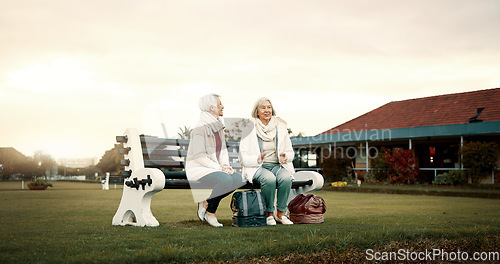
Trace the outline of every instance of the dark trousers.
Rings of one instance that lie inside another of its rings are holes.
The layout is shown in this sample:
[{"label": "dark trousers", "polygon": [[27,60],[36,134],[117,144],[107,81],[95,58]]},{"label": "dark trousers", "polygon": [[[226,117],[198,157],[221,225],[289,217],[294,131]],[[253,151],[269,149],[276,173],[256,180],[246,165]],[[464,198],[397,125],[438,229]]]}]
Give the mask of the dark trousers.
[{"label": "dark trousers", "polygon": [[199,179],[203,187],[212,189],[212,192],[209,198],[207,198],[208,205],[207,212],[215,213],[219,205],[221,200],[225,197],[229,195],[235,190],[242,185],[241,174],[235,173],[233,175],[220,171],[209,174]]}]

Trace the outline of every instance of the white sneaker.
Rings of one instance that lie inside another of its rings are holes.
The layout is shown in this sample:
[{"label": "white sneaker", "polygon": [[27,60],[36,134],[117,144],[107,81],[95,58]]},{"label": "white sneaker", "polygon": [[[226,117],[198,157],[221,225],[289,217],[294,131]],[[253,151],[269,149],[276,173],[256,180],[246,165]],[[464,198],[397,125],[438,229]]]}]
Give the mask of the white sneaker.
[{"label": "white sneaker", "polygon": [[212,226],[217,227],[221,227],[224,225],[220,223],[219,223],[216,217],[212,217],[207,215],[206,213],[204,216],[204,219]]},{"label": "white sneaker", "polygon": [[198,208],[197,215],[200,220],[203,221],[205,217],[206,211],[206,209],[204,207],[204,201],[198,203]]},{"label": "white sneaker", "polygon": [[274,216],[270,216],[266,218],[266,221],[267,225],[275,225],[277,224],[274,218]]},{"label": "white sneaker", "polygon": [[276,218],[276,221],[282,224],[287,225],[291,225],[294,223],[288,219],[284,214],[281,218],[282,219]]}]

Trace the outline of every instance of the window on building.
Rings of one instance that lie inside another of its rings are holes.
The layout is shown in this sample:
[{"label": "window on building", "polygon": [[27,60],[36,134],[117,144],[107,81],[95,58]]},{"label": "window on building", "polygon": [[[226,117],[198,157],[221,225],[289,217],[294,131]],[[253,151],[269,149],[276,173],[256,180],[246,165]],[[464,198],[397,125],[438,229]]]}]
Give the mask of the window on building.
[{"label": "window on building", "polygon": [[317,167],[317,155],[313,150],[305,149],[295,150],[295,155],[294,166],[298,167],[299,168],[304,168]]}]

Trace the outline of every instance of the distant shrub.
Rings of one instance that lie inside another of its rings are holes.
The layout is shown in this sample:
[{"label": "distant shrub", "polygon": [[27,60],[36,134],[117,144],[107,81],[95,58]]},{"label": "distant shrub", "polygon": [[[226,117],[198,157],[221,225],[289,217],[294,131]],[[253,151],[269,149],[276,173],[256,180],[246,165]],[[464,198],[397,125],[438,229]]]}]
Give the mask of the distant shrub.
[{"label": "distant shrub", "polygon": [[52,187],[54,186],[45,179],[36,178],[32,180],[29,184],[29,185],[36,186],[45,186]]},{"label": "distant shrub", "polygon": [[465,184],[467,179],[465,173],[462,171],[457,170],[455,171],[451,171],[441,174],[437,175],[435,181],[434,179],[433,184],[438,185],[460,185]]},{"label": "distant shrub", "polygon": [[383,147],[380,150],[381,155],[377,155],[371,162],[373,170],[369,172],[371,173],[368,177],[371,183],[372,182],[385,182],[388,180],[389,174],[389,165],[385,159],[385,155],[389,150]]},{"label": "distant shrub", "polygon": [[323,159],[320,165],[321,168],[326,181],[330,181],[333,182],[343,180],[347,176],[348,170],[351,166],[351,162],[349,158],[345,157],[340,152],[336,152],[335,155],[331,155],[330,157]]},{"label": "distant shrub", "polygon": [[374,171],[370,171],[369,173],[365,174],[364,179],[365,183],[374,184],[378,182],[380,182],[376,177]]},{"label": "distant shrub", "polygon": [[384,156],[386,161],[388,165],[388,179],[389,183],[394,184],[400,184],[398,183],[407,184],[411,184],[415,182],[418,174],[418,169],[415,163],[416,163],[414,150],[406,150],[399,148],[395,148],[391,151],[387,151]]},{"label": "distant shrub", "polygon": [[492,170],[496,168],[497,156],[497,151],[498,147],[495,143],[489,142],[468,142],[463,145],[461,151],[462,156],[463,154],[463,163],[464,167],[469,169],[467,174],[471,177],[472,183],[477,184],[489,174],[490,174]]}]

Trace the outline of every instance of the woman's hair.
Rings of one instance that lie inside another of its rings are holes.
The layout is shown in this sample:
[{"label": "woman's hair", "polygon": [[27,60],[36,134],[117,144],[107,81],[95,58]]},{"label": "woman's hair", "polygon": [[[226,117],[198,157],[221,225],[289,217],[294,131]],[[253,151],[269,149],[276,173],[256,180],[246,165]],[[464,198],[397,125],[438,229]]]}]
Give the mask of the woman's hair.
[{"label": "woman's hair", "polygon": [[208,112],[210,111],[210,107],[212,106],[217,107],[217,98],[221,97],[219,96],[221,95],[213,94],[208,94],[203,96],[199,99],[199,100],[198,104],[201,111]]},{"label": "woman's hair", "polygon": [[261,97],[263,98],[258,99],[255,104],[252,111],[251,116],[254,118],[258,118],[258,110],[261,105],[266,101],[269,101],[270,105],[271,103],[272,111],[272,115],[275,116],[276,114],[276,112],[274,108],[270,99],[266,97]]}]

